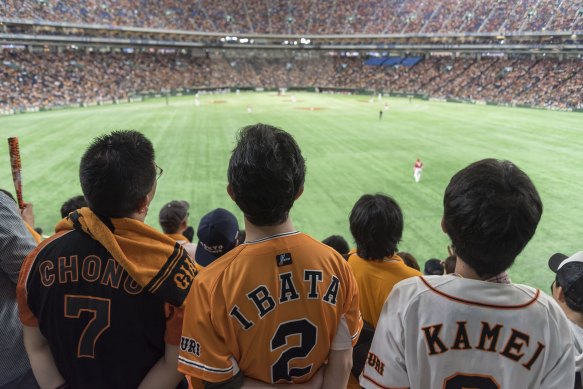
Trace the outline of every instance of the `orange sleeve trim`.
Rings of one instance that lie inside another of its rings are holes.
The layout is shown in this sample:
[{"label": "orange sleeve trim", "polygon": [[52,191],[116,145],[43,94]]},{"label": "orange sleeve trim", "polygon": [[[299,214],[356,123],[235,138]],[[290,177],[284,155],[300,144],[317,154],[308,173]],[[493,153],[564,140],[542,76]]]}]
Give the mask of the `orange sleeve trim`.
[{"label": "orange sleeve trim", "polygon": [[396,388],[398,387],[390,387],[382,385],[377,382],[363,373],[362,376],[363,377],[374,384],[375,385],[382,389],[410,389],[410,387]]},{"label": "orange sleeve trim", "polygon": [[525,303],[517,305],[502,305],[488,304],[475,301],[467,300],[454,296],[448,294],[442,291],[436,289],[426,281],[424,277],[419,277],[426,286],[433,292],[443,297],[456,302],[468,305],[478,306],[487,308],[498,309],[510,310],[521,309],[525,308],[536,302],[540,294],[540,290],[538,288],[535,294],[531,300]]},{"label": "orange sleeve trim", "polygon": [[30,272],[34,264],[38,255],[46,245],[67,233],[73,231],[71,230],[58,233],[47,239],[38,246],[25,258],[20,271],[17,286],[17,300],[20,320],[25,325],[34,327],[38,327],[38,321],[28,306],[28,299],[27,284]]}]

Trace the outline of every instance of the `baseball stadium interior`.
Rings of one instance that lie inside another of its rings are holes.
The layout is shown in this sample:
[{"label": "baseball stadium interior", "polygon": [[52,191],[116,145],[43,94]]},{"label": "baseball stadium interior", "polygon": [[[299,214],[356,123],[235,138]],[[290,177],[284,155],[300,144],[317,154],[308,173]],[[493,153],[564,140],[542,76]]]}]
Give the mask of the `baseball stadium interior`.
[{"label": "baseball stadium interior", "polygon": [[265,388],[333,389],[404,388],[414,389],[509,388],[583,389],[583,248],[581,242],[583,156],[583,0],[0,0],[0,131],[9,141],[9,152],[0,159],[0,389]]}]

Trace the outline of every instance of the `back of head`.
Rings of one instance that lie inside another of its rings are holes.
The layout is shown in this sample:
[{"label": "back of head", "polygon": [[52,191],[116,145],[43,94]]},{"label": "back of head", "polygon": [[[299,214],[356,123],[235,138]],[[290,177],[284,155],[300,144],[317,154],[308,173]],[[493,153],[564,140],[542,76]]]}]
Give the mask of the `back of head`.
[{"label": "back of head", "polygon": [[126,217],[137,211],[141,202],[153,188],[156,177],[156,170],[152,143],[143,135],[136,131],[115,131],[110,134],[96,138],[86,151],[81,160],[80,169],[80,178],[82,190],[90,208],[97,214],[110,217]]},{"label": "back of head", "polygon": [[380,194],[365,194],[355,204],[351,212],[349,219],[351,232],[357,245],[357,254],[364,259],[375,259],[379,260],[385,257],[393,255],[397,250],[397,244],[401,240],[403,229],[403,218],[401,210],[398,204],[391,197]]},{"label": "back of head", "polygon": [[71,198],[64,202],[60,209],[61,217],[64,218],[72,212],[76,210],[87,206],[87,202],[82,194],[78,196],[75,196]]},{"label": "back of head", "polygon": [[510,161],[485,159],[474,163],[463,169],[453,176],[445,192],[444,203],[443,225],[452,242],[455,254],[473,269],[480,277],[496,275],[508,269],[535,233],[543,208],[538,192],[527,175]]},{"label": "back of head", "polygon": [[444,273],[444,268],[440,260],[439,259],[431,258],[426,261],[424,267],[424,275],[443,275]]},{"label": "back of head", "polygon": [[403,261],[407,266],[416,270],[420,271],[420,267],[417,260],[416,259],[411,253],[405,252],[400,252],[396,254],[403,260]]},{"label": "back of head", "polygon": [[237,145],[233,151],[228,168],[228,180],[237,204],[251,223],[258,226],[269,226],[281,224],[287,219],[289,211],[303,186],[306,172],[305,161],[297,144],[291,135],[280,129],[265,124],[257,124],[243,128],[240,132]]},{"label": "back of head", "polygon": [[186,227],[186,223],[189,213],[189,202],[182,200],[174,200],[162,206],[159,212],[159,222],[162,229],[165,234],[171,234],[180,233],[181,226],[185,221],[183,229]]},{"label": "back of head", "polygon": [[342,236],[338,235],[332,235],[322,240],[322,244],[323,243],[333,248],[339,253],[343,255],[348,254],[349,250],[349,246],[347,242]]}]

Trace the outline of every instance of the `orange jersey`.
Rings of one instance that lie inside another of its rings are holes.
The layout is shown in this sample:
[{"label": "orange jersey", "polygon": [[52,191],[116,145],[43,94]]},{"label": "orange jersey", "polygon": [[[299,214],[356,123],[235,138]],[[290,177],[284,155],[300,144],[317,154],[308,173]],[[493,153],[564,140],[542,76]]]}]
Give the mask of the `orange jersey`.
[{"label": "orange jersey", "polygon": [[195,278],[195,284],[187,299],[179,359],[179,371],[209,382],[223,382],[241,371],[244,375],[267,383],[302,382],[308,381],[327,359],[330,349],[342,350],[351,348],[357,340],[362,324],[358,302],[358,287],[347,262],[331,248],[302,233],[290,232],[240,245],[217,260]]},{"label": "orange jersey", "polygon": [[360,257],[353,251],[349,255],[348,262],[352,269],[358,285],[360,296],[360,308],[362,313],[363,319],[376,328],[379,317],[384,303],[395,284],[406,278],[423,275],[420,272],[407,266],[399,256],[395,255],[390,258],[386,258],[382,260],[365,260]]}]

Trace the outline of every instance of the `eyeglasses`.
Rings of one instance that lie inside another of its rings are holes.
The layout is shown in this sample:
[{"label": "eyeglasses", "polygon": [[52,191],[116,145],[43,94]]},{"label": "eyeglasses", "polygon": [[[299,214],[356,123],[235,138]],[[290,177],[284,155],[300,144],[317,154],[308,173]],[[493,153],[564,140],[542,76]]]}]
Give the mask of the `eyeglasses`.
[{"label": "eyeglasses", "polygon": [[156,180],[160,180],[158,179],[162,176],[163,172],[163,169],[155,163],[156,173]]}]

